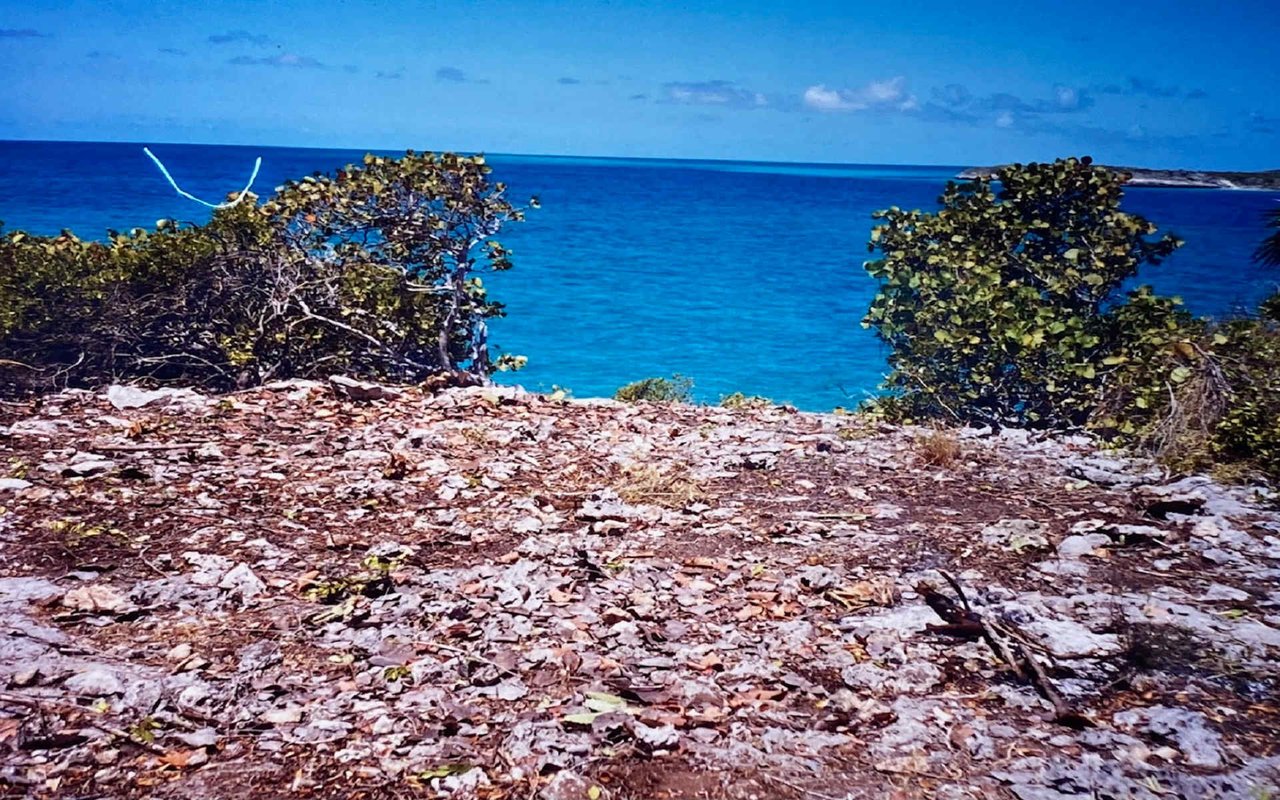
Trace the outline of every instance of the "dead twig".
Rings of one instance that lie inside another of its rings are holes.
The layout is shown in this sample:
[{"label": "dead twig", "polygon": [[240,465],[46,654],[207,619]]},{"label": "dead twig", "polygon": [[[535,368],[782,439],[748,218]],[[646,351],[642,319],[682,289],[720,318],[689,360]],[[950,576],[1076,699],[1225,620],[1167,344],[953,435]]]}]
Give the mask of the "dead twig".
[{"label": "dead twig", "polygon": [[979,639],[984,640],[996,656],[1007,665],[1021,679],[1030,682],[1040,696],[1053,705],[1056,722],[1075,728],[1092,726],[1091,721],[1070,706],[1058,691],[1033,651],[1033,645],[1010,624],[987,619],[973,610],[961,586],[950,574],[940,570],[940,574],[956,593],[960,603],[922,583],[917,589],[927,604],[945,624],[927,626],[930,632],[975,641]]}]

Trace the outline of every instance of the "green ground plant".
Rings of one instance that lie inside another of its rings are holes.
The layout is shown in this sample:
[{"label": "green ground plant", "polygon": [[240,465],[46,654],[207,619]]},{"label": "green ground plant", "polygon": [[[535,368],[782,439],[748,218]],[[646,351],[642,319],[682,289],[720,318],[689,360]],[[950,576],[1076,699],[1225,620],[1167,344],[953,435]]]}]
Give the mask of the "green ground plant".
[{"label": "green ground plant", "polygon": [[773,401],[766,397],[745,394],[739,391],[720,397],[720,407],[737,410],[744,409],[756,409],[767,408],[774,405]]},{"label": "green ground plant", "polygon": [[675,373],[671,378],[653,377],[630,383],[619,388],[615,394],[615,400],[631,403],[645,401],[659,403],[692,403],[692,394],[693,380]]}]

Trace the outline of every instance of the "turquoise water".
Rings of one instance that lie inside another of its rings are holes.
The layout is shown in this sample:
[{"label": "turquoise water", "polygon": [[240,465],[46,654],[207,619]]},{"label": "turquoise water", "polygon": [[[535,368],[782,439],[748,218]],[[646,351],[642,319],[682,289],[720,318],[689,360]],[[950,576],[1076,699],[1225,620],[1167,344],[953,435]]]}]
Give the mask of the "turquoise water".
[{"label": "turquoise water", "polygon": [[[763,395],[813,411],[851,405],[874,391],[884,370],[884,351],[858,323],[876,289],[862,270],[872,210],[892,205],[932,208],[944,183],[960,168],[549,157],[492,155],[496,179],[509,183],[515,196],[539,195],[544,206],[501,238],[515,250],[516,269],[488,280],[510,315],[494,323],[494,342],[504,350],[529,356],[529,368],[507,379],[534,388],[567,387],[577,396],[604,396],[632,379],[678,372],[695,379],[698,398],[711,401],[733,391]],[[86,238],[171,217],[201,222],[208,212],[174,193],[140,150],[132,144],[0,142],[0,218],[8,227],[52,234],[67,226]],[[1280,274],[1251,264],[1248,256],[1264,234],[1260,217],[1280,199],[1276,193],[1132,189],[1124,204],[1188,240],[1187,246],[1146,278],[1162,291],[1180,295],[1200,314],[1223,314],[1254,303],[1278,282]],[[214,201],[244,185],[256,156],[263,156],[259,194],[290,178],[356,161],[363,152],[308,149],[170,145],[153,147],[185,190]]]}]

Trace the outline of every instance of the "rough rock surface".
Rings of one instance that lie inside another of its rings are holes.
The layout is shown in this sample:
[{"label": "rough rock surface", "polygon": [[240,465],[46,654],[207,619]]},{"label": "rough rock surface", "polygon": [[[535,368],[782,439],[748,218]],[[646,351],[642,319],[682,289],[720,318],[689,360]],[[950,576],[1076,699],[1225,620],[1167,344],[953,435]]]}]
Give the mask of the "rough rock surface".
[{"label": "rough rock surface", "polygon": [[[960,431],[961,457],[943,468],[917,454],[920,431],[780,408],[728,409],[560,401],[501,387],[377,393],[340,399],[327,384],[292,382],[206,401],[190,395],[66,392],[32,407],[0,405],[0,790],[36,797],[822,798],[1258,798],[1280,793],[1280,518],[1263,489],[1222,487],[1203,477],[1166,481],[1150,464],[1096,452],[1086,440]],[[1019,633],[1078,718],[1070,724],[983,644],[929,630],[941,621],[916,592],[923,584],[949,592],[941,569],[962,585],[976,612]]]}]

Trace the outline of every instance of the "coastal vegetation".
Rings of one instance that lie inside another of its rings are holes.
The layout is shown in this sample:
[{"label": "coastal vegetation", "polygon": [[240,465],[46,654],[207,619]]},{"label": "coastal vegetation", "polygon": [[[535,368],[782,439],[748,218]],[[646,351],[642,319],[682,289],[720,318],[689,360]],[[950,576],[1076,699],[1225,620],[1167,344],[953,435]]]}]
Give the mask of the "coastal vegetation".
[{"label": "coastal vegetation", "polygon": [[1264,240],[1255,253],[1255,260],[1273,266],[1280,266],[1280,207],[1267,214],[1266,225],[1274,231]]},{"label": "coastal vegetation", "polygon": [[1255,318],[1215,322],[1190,316],[1177,298],[1161,297],[1146,286],[1125,290],[1144,266],[1156,266],[1182,244],[1146,219],[1120,209],[1126,176],[1083,158],[1001,168],[994,176],[946,186],[939,211],[881,211],[868,248],[881,256],[865,266],[881,287],[864,321],[890,347],[889,395],[872,402],[873,409],[893,419],[948,419],[959,423],[1061,430],[1090,429],[1118,443],[1146,447],[1179,467],[1198,468],[1219,461],[1280,475],[1280,339],[1273,298]]},{"label": "coastal vegetation", "polygon": [[[369,155],[357,165],[288,182],[263,202],[255,197],[218,209],[206,225],[159,221],[153,230],[112,231],[105,242],[83,241],[68,231],[53,237],[0,233],[0,392],[9,396],[128,380],[227,391],[287,378],[342,374],[397,383],[467,384],[484,382],[494,370],[521,367],[523,357],[491,355],[487,323],[504,309],[489,297],[481,273],[511,268],[511,252],[496,239],[505,224],[522,220],[527,207],[514,206],[482,157],[410,153],[399,159]],[[1098,166],[1086,158],[1000,168],[993,174],[946,186],[937,211],[879,211],[867,270],[881,285],[864,321],[889,347],[888,393],[869,406],[887,419],[1094,432],[1120,445],[1144,448],[1182,470],[1227,464],[1230,471],[1280,473],[1280,295],[1267,300],[1252,317],[1217,321],[1195,318],[1174,299],[1133,283],[1179,248],[1181,241],[1120,206],[1129,174]],[[679,403],[692,401],[692,380],[676,375],[640,380],[617,389],[617,400]],[[1280,234],[1273,234],[1257,251],[1261,262],[1280,262]],[[736,393],[721,399],[727,408],[758,408],[769,401]]]},{"label": "coastal vegetation", "polygon": [[775,404],[767,397],[752,395],[747,395],[741,392],[734,392],[720,398],[720,406],[729,409],[753,409],[766,408]]},{"label": "coastal vegetation", "polygon": [[524,209],[509,202],[504,184],[491,182],[483,157],[408,153],[398,160],[368,155],[361,164],[288,182],[262,204],[255,198],[217,210],[206,225],[183,225],[160,219],[154,230],[112,231],[107,242],[83,241],[67,230],[54,238],[14,231],[0,237],[0,388],[11,394],[128,379],[228,390],[279,379],[345,372],[375,379],[412,383],[442,373],[457,382],[479,382],[495,369],[519,365],[518,357],[491,358],[486,321],[502,313],[502,306],[489,298],[479,272],[511,268],[510,252],[494,238],[506,223],[523,219]]},{"label": "coastal vegetation", "polygon": [[675,373],[671,378],[655,377],[647,378],[624,385],[615,392],[615,400],[631,403],[643,401],[659,403],[692,403],[693,380]]},{"label": "coastal vegetation", "polygon": [[[1167,188],[1280,190],[1280,170],[1250,171],[1195,170],[1177,169],[1157,169],[1120,166],[1107,166],[1109,171],[1123,175],[1126,185]],[[956,177],[966,180],[981,177],[993,178],[1002,169],[1007,169],[1009,165],[999,167],[971,168],[963,171]]]}]

